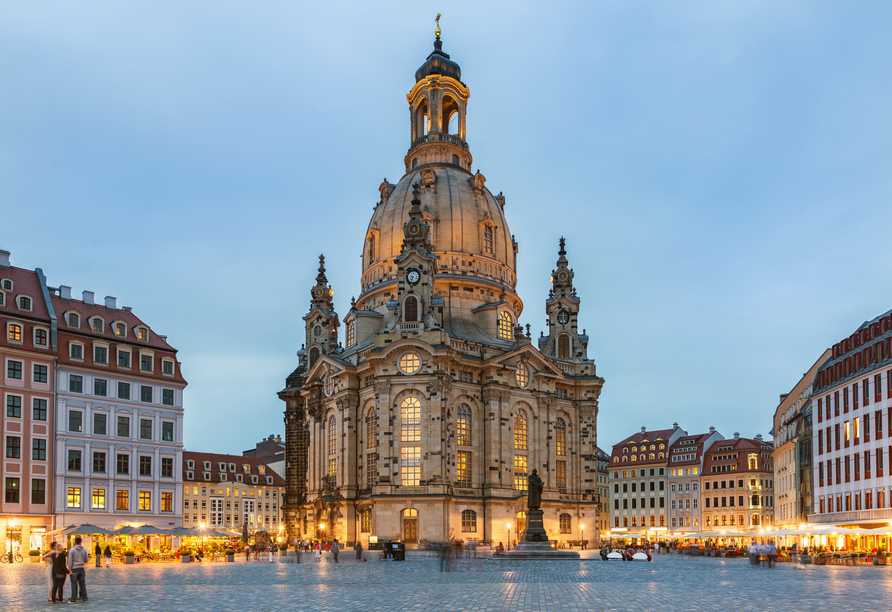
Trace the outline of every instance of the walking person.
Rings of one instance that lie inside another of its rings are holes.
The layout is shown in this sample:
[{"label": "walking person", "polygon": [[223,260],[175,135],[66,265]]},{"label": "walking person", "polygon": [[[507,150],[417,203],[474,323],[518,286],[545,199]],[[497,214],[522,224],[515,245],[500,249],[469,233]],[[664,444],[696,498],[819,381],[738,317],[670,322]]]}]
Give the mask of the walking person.
[{"label": "walking person", "polygon": [[100,544],[97,540],[95,548],[95,568],[101,568],[102,553],[102,549]]},{"label": "walking person", "polygon": [[85,582],[85,565],[89,559],[89,554],[87,550],[81,546],[82,538],[78,536],[74,538],[75,546],[68,552],[68,562],[69,572],[71,576],[71,597],[69,601],[73,603],[80,599],[85,602],[89,600],[88,599]]},{"label": "walking person", "polygon": [[331,546],[331,551],[334,559],[334,563],[339,563],[338,556],[340,548],[338,540],[335,538]]},{"label": "walking person", "polygon": [[774,568],[777,554],[777,550],[773,540],[770,540],[766,548],[767,548],[768,566],[770,568]]},{"label": "walking person", "polygon": [[53,590],[54,586],[53,563],[56,552],[56,542],[52,542],[49,546],[49,550],[41,556],[46,565],[46,572],[48,592],[48,601],[53,604]]},{"label": "walking person", "polygon": [[107,545],[105,549],[104,554],[106,562],[106,567],[107,569],[110,565],[111,558],[112,556],[112,552],[110,548],[110,545]]},{"label": "walking person", "polygon": [[67,577],[70,573],[67,563],[67,554],[61,544],[57,545],[52,567],[53,575],[53,590],[51,594],[51,603],[64,603],[64,584]]},{"label": "walking person", "polygon": [[321,552],[322,550],[321,545],[318,541],[316,544],[315,553],[315,558],[316,562],[321,561]]},{"label": "walking person", "polygon": [[246,556],[246,562],[250,562],[250,554],[251,550],[250,546],[246,544],[244,551]]}]

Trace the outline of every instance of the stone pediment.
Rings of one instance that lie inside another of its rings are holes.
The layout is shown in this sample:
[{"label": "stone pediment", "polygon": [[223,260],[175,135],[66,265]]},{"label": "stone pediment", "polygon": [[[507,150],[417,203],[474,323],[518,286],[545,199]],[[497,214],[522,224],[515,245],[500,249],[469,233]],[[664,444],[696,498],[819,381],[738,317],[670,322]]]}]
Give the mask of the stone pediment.
[{"label": "stone pediment", "polygon": [[490,360],[490,364],[514,365],[517,361],[525,361],[536,366],[538,370],[536,373],[545,373],[563,378],[563,372],[537,350],[530,345],[524,345]]}]

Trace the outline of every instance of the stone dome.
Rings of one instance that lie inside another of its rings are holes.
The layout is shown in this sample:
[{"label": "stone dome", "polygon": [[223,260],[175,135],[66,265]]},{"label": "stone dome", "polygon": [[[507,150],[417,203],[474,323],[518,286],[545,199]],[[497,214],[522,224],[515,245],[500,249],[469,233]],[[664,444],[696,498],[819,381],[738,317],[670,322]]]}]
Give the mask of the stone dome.
[{"label": "stone dome", "polygon": [[430,164],[410,171],[394,186],[382,185],[383,194],[390,190],[383,202],[376,207],[368,227],[363,254],[363,291],[389,278],[393,271],[393,259],[400,255],[403,238],[403,225],[409,218],[413,184],[419,183],[421,208],[430,228],[430,241],[437,259],[438,275],[453,275],[482,279],[497,295],[501,285],[512,293],[516,285],[516,263],[514,243],[503,210],[503,199],[494,197],[483,184],[485,180],[481,174],[473,175],[460,167],[447,164]]}]

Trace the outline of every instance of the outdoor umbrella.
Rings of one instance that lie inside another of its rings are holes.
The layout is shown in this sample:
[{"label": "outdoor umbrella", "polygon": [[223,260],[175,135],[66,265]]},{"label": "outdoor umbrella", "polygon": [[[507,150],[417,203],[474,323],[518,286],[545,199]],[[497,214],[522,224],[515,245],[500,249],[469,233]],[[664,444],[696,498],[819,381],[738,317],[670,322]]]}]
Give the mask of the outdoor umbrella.
[{"label": "outdoor umbrella", "polygon": [[158,535],[171,535],[171,532],[154,526],[146,524],[135,528],[131,527],[127,535],[133,536]]},{"label": "outdoor umbrella", "polygon": [[207,537],[231,537],[231,534],[207,527],[195,527],[178,534],[182,536]]},{"label": "outdoor umbrella", "polygon": [[170,528],[169,533],[174,536],[181,536],[190,534],[191,528],[181,527],[175,527],[171,529]]},{"label": "outdoor umbrella", "polygon": [[110,535],[116,532],[107,530],[97,526],[89,524],[85,524],[77,526],[72,526],[65,528],[58,532],[61,535]]}]

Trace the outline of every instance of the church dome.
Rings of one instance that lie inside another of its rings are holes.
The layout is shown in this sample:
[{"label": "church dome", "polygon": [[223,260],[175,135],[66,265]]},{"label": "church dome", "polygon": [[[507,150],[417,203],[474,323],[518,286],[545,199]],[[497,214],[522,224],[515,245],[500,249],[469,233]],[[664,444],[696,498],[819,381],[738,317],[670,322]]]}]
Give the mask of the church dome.
[{"label": "church dome", "polygon": [[442,43],[438,35],[434,44],[435,49],[426,59],[426,60],[418,69],[415,74],[416,82],[420,81],[426,77],[433,74],[441,75],[453,78],[460,82],[461,78],[461,70],[459,65],[451,59],[449,55],[442,51]]},{"label": "church dome", "polygon": [[376,207],[368,227],[363,255],[363,291],[389,278],[394,271],[393,259],[400,255],[403,238],[403,225],[409,218],[413,185],[419,184],[422,214],[430,229],[430,241],[437,259],[438,275],[453,275],[480,279],[497,293],[500,285],[512,292],[516,285],[516,266],[514,242],[503,211],[504,198],[494,197],[484,184],[485,178],[480,174],[473,175],[459,167],[448,164],[431,164],[409,171],[395,186],[384,183],[382,187],[382,202]]}]

